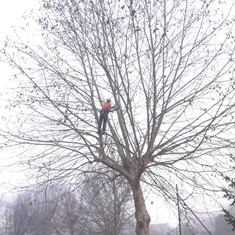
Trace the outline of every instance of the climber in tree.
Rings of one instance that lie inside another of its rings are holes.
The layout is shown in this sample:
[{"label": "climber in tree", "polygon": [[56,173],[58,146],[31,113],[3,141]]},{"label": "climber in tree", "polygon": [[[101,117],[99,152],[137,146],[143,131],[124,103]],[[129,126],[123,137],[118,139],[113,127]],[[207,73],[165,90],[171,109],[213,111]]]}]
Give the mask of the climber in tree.
[{"label": "climber in tree", "polygon": [[[108,117],[109,112],[114,110],[114,105],[112,108],[111,103],[111,99],[107,99],[105,103],[103,103],[102,108],[100,112],[100,116],[98,124],[98,133],[100,134],[104,134],[106,129],[106,125]],[[103,127],[102,125],[103,123]]]}]

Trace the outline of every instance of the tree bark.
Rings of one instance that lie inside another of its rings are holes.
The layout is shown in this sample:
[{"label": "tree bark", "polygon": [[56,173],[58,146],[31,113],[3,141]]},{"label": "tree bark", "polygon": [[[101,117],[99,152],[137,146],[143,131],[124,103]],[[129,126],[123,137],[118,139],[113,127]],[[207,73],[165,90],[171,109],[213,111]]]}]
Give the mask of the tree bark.
[{"label": "tree bark", "polygon": [[150,217],[148,211],[147,211],[145,202],[144,198],[143,193],[140,182],[140,178],[138,176],[137,180],[136,178],[131,182],[130,183],[133,195],[135,205],[135,209],[136,227],[136,234],[139,235],[149,235],[149,231]]}]

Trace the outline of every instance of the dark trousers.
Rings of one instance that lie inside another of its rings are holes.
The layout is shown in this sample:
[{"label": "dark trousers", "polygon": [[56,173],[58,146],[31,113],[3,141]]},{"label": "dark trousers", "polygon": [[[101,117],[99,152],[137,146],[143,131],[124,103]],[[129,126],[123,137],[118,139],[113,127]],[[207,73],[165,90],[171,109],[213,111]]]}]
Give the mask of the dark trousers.
[{"label": "dark trousers", "polygon": [[[106,127],[107,120],[108,116],[108,111],[104,110],[101,110],[99,121],[98,126],[98,130],[101,131],[101,126],[102,128],[102,130],[105,131]],[[103,123],[103,128],[102,126]]]}]

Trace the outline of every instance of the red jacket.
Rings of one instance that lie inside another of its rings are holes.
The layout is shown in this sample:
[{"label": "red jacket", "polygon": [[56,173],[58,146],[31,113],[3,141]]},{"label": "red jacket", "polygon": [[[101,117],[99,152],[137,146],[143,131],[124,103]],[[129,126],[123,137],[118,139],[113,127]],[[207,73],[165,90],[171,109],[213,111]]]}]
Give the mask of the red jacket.
[{"label": "red jacket", "polygon": [[110,102],[105,102],[104,104],[103,102],[102,108],[103,110],[107,110],[111,108],[111,106]]}]

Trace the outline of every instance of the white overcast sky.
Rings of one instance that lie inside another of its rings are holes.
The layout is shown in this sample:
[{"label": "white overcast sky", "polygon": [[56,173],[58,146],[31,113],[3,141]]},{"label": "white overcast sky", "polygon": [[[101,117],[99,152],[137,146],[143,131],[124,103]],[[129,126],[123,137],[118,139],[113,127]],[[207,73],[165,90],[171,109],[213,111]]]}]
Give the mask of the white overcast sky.
[{"label": "white overcast sky", "polygon": [[[33,9],[38,9],[39,4],[39,0],[0,0],[0,50],[3,48],[4,42],[6,39],[7,35],[13,35],[12,26],[18,27],[23,23],[22,16],[26,13]],[[15,175],[12,171],[9,171],[2,166],[10,164],[12,159],[9,159],[10,154],[6,152],[0,152],[0,192],[7,192],[8,188],[7,185],[13,184],[21,179],[22,173],[18,172],[17,171]],[[3,109],[2,109],[7,101],[5,96],[3,95],[9,85],[9,81],[12,73],[8,65],[2,62],[2,56],[0,53],[0,112],[3,116]]]},{"label": "white overcast sky", "polygon": [[[39,4],[39,0],[0,0],[0,49],[2,49],[5,40],[7,35],[12,35],[13,33],[12,26],[19,27],[22,22],[22,16],[27,12],[33,9],[38,9]],[[0,87],[2,90],[9,79],[10,73],[6,65],[3,64],[0,59]]]},{"label": "white overcast sky", "polygon": [[9,33],[11,26],[19,24],[25,11],[29,11],[31,9],[37,8],[39,0],[0,0],[0,37],[1,43],[4,39],[7,33]]}]

